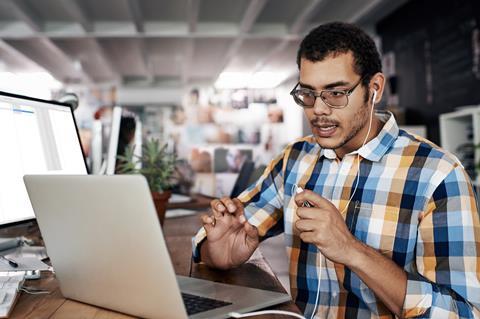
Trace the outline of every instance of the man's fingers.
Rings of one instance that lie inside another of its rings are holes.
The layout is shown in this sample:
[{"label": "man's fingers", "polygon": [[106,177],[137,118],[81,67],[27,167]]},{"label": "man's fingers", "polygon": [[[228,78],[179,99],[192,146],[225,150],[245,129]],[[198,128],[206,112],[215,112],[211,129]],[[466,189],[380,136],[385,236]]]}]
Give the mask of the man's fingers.
[{"label": "man's fingers", "polygon": [[223,212],[224,214],[226,212],[226,208],[222,202],[220,200],[216,199],[210,202],[210,204],[213,214],[216,217],[214,218],[219,218],[223,216]]},{"label": "man's fingers", "polygon": [[300,207],[303,206],[304,202],[308,202],[314,206],[320,208],[329,208],[333,206],[333,204],[327,199],[309,190],[304,190],[304,191],[295,195],[295,200],[296,204]]},{"label": "man's fingers", "polygon": [[235,212],[235,217],[238,218],[241,223],[244,223],[246,220],[244,214],[244,208],[243,204],[238,198],[234,198],[233,201],[237,208]]},{"label": "man's fingers", "polygon": [[201,219],[204,225],[205,224],[214,224],[214,219],[211,217],[207,215],[203,215],[202,214]]},{"label": "man's fingers", "polygon": [[236,203],[230,198],[226,197],[225,197],[221,199],[222,204],[226,207],[226,212],[233,213],[235,213],[237,209]]},{"label": "man's fingers", "polygon": [[314,226],[312,221],[310,220],[297,220],[295,223],[296,228],[302,232],[309,232],[314,230]]},{"label": "man's fingers", "polygon": [[257,228],[250,224],[251,223],[245,222],[244,227],[246,233],[248,237],[249,237],[252,239],[258,239],[258,232]]},{"label": "man's fingers", "polygon": [[211,231],[213,230],[214,226],[214,222],[215,222],[213,218],[206,215],[202,215],[201,218],[203,225],[207,233],[207,234]]},{"label": "man's fingers", "polygon": [[314,232],[301,232],[300,235],[299,235],[302,241],[308,243],[314,243]]},{"label": "man's fingers", "polygon": [[302,219],[318,219],[322,217],[322,215],[320,214],[324,213],[324,210],[321,210],[317,208],[299,207],[296,211],[297,216]]}]

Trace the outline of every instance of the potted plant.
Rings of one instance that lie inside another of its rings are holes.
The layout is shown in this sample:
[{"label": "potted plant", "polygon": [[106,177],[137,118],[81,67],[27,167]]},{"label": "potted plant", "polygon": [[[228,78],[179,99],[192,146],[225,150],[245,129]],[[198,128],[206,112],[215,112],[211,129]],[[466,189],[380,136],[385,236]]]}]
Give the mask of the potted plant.
[{"label": "potted plant", "polygon": [[160,222],[162,226],[165,218],[166,206],[171,195],[171,190],[176,163],[176,156],[167,150],[167,144],[161,145],[158,139],[150,138],[142,145],[142,155],[139,157],[134,154],[134,150],[135,146],[127,146],[124,155],[118,155],[117,158],[120,162],[117,167],[117,172],[121,174],[140,174],[144,175],[148,183]]}]

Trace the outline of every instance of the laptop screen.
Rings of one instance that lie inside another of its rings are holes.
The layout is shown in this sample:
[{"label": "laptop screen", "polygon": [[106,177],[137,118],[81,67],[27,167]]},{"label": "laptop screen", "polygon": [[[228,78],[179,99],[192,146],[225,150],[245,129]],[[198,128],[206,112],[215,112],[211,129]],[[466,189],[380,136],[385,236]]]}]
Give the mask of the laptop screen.
[{"label": "laptop screen", "polygon": [[0,205],[0,226],[12,223],[31,219],[35,217],[23,180],[24,174],[87,174],[87,169],[80,142],[72,110],[69,106],[59,103],[9,94],[0,92]]}]

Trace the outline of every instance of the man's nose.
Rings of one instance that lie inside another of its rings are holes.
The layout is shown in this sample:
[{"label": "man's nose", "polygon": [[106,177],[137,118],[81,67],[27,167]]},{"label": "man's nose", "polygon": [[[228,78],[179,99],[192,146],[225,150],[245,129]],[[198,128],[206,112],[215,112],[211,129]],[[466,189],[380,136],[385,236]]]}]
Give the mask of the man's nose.
[{"label": "man's nose", "polygon": [[325,103],[322,99],[321,97],[317,97],[314,104],[313,108],[314,114],[319,115],[330,115],[332,112],[332,108]]}]

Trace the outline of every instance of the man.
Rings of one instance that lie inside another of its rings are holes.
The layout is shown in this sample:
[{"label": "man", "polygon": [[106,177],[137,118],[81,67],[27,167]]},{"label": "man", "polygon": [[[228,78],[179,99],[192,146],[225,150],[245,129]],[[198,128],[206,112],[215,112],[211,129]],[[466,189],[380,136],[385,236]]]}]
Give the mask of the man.
[{"label": "man", "polygon": [[[480,243],[480,225],[475,198],[469,178],[456,158],[428,141],[399,129],[391,113],[373,114],[374,103],[381,99],[385,81],[378,52],[373,41],[363,31],[349,24],[332,23],[322,25],[311,31],[301,43],[297,59],[300,72],[299,82],[291,93],[298,104],[303,107],[314,135],[303,138],[287,147],[282,154],[272,161],[259,181],[235,199],[225,198],[211,202],[213,216],[203,216],[204,226],[194,239],[194,258],[220,269],[235,267],[248,260],[262,239],[284,232],[290,264],[291,297],[309,319],[314,313],[319,318],[391,318],[395,317],[468,318],[480,315],[480,265],[478,254]],[[298,194],[294,191],[297,186],[306,190]]]}]

